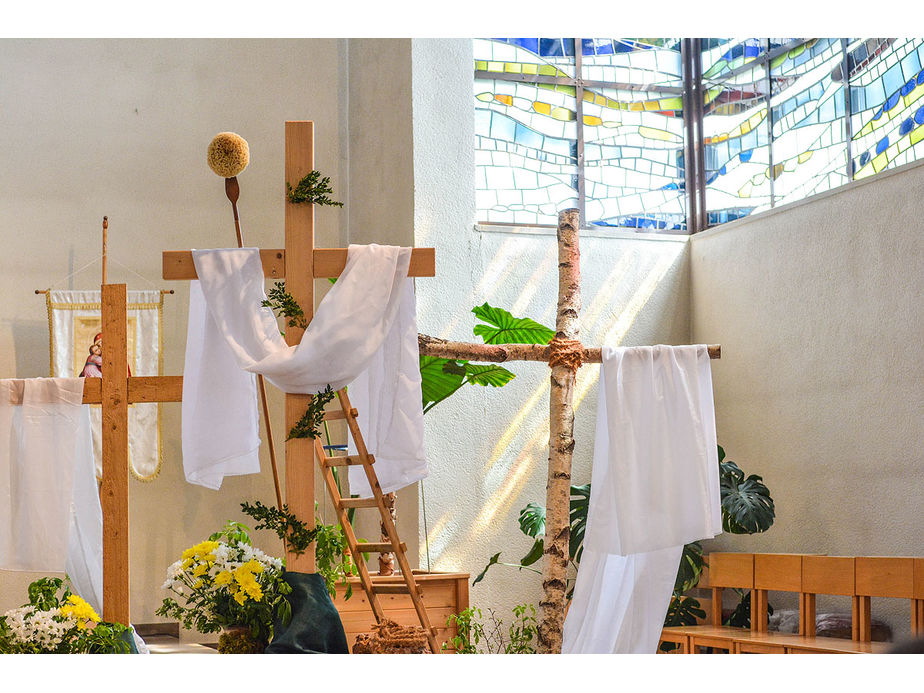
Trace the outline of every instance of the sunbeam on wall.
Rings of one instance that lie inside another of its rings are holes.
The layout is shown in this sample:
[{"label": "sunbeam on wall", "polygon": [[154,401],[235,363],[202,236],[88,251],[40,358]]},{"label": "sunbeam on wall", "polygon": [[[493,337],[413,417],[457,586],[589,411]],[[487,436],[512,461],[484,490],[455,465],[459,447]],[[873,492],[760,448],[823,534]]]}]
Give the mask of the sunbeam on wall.
[{"label": "sunbeam on wall", "polygon": [[[507,363],[517,377],[503,389],[478,388],[464,396],[450,398],[426,418],[428,449],[432,472],[427,484],[427,514],[436,519],[421,536],[421,556],[428,542],[432,569],[479,572],[491,554],[507,547],[512,555],[529,547],[517,524],[518,510],[532,500],[544,505],[549,427],[549,370],[540,363]],[[582,239],[582,294],[581,341],[589,346],[630,344],[683,343],[690,339],[686,306],[689,290],[685,266],[686,242],[681,237],[658,242],[640,238],[592,238]],[[557,245],[554,237],[483,232],[479,240],[480,255],[469,259],[477,266],[452,270],[480,278],[462,305],[478,305],[487,301],[520,317],[531,317],[553,328],[557,297]],[[593,365],[579,370],[575,391],[575,437],[577,442],[572,477],[577,484],[589,481],[596,405],[594,396],[599,369]],[[523,600],[523,596],[491,592],[489,578],[476,586],[473,604],[506,608]],[[471,331],[472,315],[442,315],[440,334],[455,338]],[[528,593],[539,584],[524,572],[522,579]],[[467,422],[467,436],[459,433],[460,422]]]}]

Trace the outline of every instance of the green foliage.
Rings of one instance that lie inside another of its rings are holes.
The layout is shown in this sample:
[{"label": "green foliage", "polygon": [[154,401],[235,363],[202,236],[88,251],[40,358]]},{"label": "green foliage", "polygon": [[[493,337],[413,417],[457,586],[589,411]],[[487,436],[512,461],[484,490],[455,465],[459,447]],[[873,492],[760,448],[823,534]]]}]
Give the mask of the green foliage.
[{"label": "green foliage", "polygon": [[303,310],[291,294],[286,291],[284,282],[277,281],[269,292],[267,298],[261,302],[261,306],[270,308],[279,316],[286,318],[288,326],[303,329],[307,329],[308,323]]},{"label": "green foliage", "polygon": [[333,206],[344,207],[342,202],[334,201],[328,196],[333,193],[330,184],[330,177],[321,177],[320,171],[313,170],[300,180],[294,189],[287,181],[287,196],[289,201],[295,204],[310,203],[322,206]]},{"label": "green foliage", "polygon": [[308,406],[306,411],[290,431],[285,440],[305,438],[317,439],[321,434],[320,426],[324,423],[324,411],[327,404],[334,399],[335,394],[329,384],[325,390],[317,393],[312,399]]},{"label": "green foliage", "polygon": [[[426,356],[420,356],[420,365],[424,414],[467,384],[484,386],[503,387],[515,377],[512,372],[496,364],[476,365],[464,360],[456,360]],[[481,337],[488,344],[513,343],[546,344],[554,337],[555,331],[528,318],[513,317],[508,311],[485,304],[471,309],[477,318],[487,324],[475,324],[473,334]]]},{"label": "green foliage", "polygon": [[[102,621],[89,605],[78,596],[73,594],[62,579],[45,577],[32,582],[28,588],[29,602],[18,609],[11,610],[0,617],[0,654],[125,654],[130,652],[131,629],[122,624]],[[60,631],[62,623],[67,626],[58,634],[53,634],[50,628]]]},{"label": "green foliage", "polygon": [[513,373],[499,365],[485,365],[473,364],[463,360],[454,360],[422,355],[420,359],[421,385],[424,414],[467,384],[485,386],[502,387],[515,377]]},{"label": "green foliage", "polygon": [[352,595],[352,586],[347,578],[347,572],[352,565],[346,553],[348,549],[342,527],[338,525],[325,525],[320,522],[317,526],[316,545],[316,562],[317,572],[324,578],[328,591],[333,599],[336,595],[336,586],[338,581],[346,587],[345,599],[349,599]]},{"label": "green foliage", "polygon": [[725,453],[723,448],[719,445],[720,475],[723,524],[724,531],[736,534],[752,534],[766,531],[773,523],[775,516],[775,506],[768,489],[759,475],[746,476],[737,464],[729,460],[725,461]]},{"label": "green foliage", "polygon": [[448,626],[456,625],[457,635],[450,639],[448,644],[443,645],[444,649],[455,649],[458,654],[477,654],[481,653],[500,654],[535,654],[538,629],[535,607],[531,604],[518,604],[513,609],[513,620],[505,631],[503,622],[497,617],[493,609],[489,609],[489,619],[485,623],[481,610],[475,607],[471,607],[457,614],[452,614],[447,621]]},{"label": "green foliage", "polygon": [[256,530],[268,529],[276,533],[278,537],[284,541],[288,550],[297,556],[303,555],[318,534],[318,528],[308,529],[307,524],[288,511],[288,506],[284,503],[281,510],[273,506],[265,506],[259,500],[252,505],[246,502],[241,503],[242,511],[259,522],[255,526]]},{"label": "green foliage", "polygon": [[705,563],[701,544],[698,542],[693,542],[683,547],[680,563],[675,581],[674,592],[678,595],[691,589],[697,585]]},{"label": "green foliage", "polygon": [[488,324],[479,324],[474,327],[474,334],[483,338],[486,344],[518,343],[523,344],[548,344],[555,335],[555,331],[529,318],[518,318],[511,315],[508,311],[485,304],[471,309],[477,318]]}]

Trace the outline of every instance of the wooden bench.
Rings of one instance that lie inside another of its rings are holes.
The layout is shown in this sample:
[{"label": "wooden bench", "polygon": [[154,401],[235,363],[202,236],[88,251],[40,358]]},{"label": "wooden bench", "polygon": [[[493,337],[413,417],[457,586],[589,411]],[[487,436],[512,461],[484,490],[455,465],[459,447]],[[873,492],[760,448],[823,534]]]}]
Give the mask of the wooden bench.
[{"label": "wooden bench", "polygon": [[[871,597],[909,599],[912,635],[924,638],[924,558],[898,557],[850,557],[790,554],[711,553],[706,558],[708,564],[699,585],[712,590],[711,625],[668,627],[662,630],[661,642],[674,643],[680,653],[700,653],[708,647],[712,652],[741,653],[881,653],[891,650],[892,643],[872,642]],[[816,637],[816,598],[818,594],[850,596],[852,604],[852,638]],[[768,626],[768,594],[771,590],[799,594],[799,634],[770,632]],[[748,589],[751,594],[751,628],[722,627],[722,597],[724,589]]]}]

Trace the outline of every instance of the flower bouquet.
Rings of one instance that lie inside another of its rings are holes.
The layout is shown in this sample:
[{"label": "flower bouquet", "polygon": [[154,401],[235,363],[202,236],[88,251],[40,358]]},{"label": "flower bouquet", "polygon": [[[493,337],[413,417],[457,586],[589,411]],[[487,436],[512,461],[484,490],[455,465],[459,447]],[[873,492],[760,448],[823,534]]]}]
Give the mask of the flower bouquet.
[{"label": "flower bouquet", "polygon": [[0,617],[0,654],[123,654],[131,652],[131,629],[122,624],[103,622],[90,605],[78,595],[72,594],[61,578],[42,578],[29,585],[29,603],[19,608],[10,610]]},{"label": "flower bouquet", "polygon": [[267,555],[252,545],[247,528],[239,523],[229,522],[221,532],[214,534],[207,540],[185,550],[179,560],[169,567],[167,579],[163,586],[183,602],[171,597],[166,597],[156,614],[179,619],[187,630],[193,628],[203,633],[223,631],[219,639],[219,653],[261,653],[272,637],[274,618],[287,625],[292,616],[287,596],[292,589],[285,581],[282,560]]}]

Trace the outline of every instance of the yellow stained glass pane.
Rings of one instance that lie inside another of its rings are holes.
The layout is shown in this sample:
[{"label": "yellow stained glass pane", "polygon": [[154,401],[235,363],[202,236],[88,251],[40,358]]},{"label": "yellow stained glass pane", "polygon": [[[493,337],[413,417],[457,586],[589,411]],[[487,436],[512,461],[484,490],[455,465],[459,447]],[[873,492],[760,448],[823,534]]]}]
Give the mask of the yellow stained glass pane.
[{"label": "yellow stained glass pane", "polygon": [[551,111],[551,105],[547,103],[538,101],[534,101],[532,105],[535,112],[545,115],[550,115]]}]

